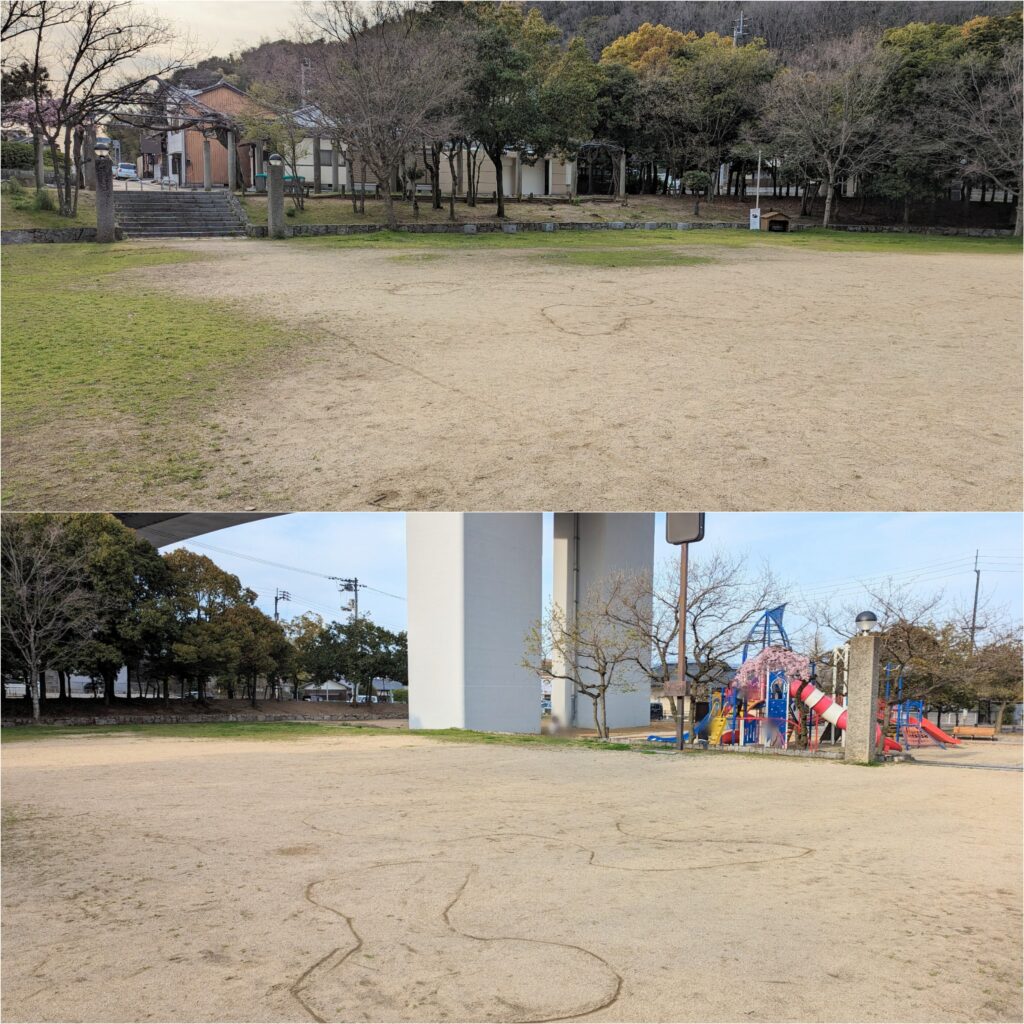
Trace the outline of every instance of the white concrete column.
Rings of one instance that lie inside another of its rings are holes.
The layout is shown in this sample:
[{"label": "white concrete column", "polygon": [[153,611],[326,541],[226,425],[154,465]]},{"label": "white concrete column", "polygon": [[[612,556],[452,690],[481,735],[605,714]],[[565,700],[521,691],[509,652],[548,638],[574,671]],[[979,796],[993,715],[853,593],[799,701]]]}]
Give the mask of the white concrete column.
[{"label": "white concrete column", "polygon": [[407,513],[406,520],[408,588],[409,704],[410,728],[456,728],[536,734],[540,729],[541,685],[536,674],[522,666],[527,632],[541,616],[542,517],[540,513]]},{"label": "white concrete column", "polygon": [[[653,569],[654,513],[556,513],[554,517],[553,568],[553,602],[561,607],[570,618],[576,602],[584,600],[589,590],[614,572],[651,573]],[[638,667],[622,666],[616,677],[624,685],[610,690],[606,696],[607,723],[611,729],[649,724],[650,719],[650,683]],[[577,697],[574,704],[571,684],[555,680],[552,689],[552,713],[563,725],[592,726],[592,703],[588,697]]]}]

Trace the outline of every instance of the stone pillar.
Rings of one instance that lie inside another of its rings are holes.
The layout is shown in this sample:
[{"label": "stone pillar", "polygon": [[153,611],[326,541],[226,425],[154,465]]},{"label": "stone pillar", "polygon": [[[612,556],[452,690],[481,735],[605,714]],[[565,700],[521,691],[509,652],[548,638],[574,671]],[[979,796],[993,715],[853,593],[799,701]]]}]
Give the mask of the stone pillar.
[{"label": "stone pillar", "polygon": [[203,168],[203,183],[204,191],[209,192],[212,188],[211,144],[209,139],[204,137],[202,144]]},{"label": "stone pillar", "polygon": [[855,635],[850,639],[847,676],[847,723],[844,759],[849,762],[870,763],[876,759],[877,710],[878,706],[880,637],[873,633]]},{"label": "stone pillar", "polygon": [[92,191],[97,188],[95,147],[97,136],[95,126],[89,126],[84,129],[82,137],[82,143],[81,152],[84,189]]},{"label": "stone pillar", "polygon": [[[654,515],[650,513],[556,513],[554,517],[553,568],[553,602],[565,610],[568,619],[578,601],[584,601],[589,591],[615,572],[651,573],[653,568],[654,536]],[[613,729],[646,724],[650,722],[650,687],[648,678],[636,666],[620,666],[615,677],[625,685],[609,691],[606,696],[607,724]],[[572,684],[554,680],[552,687],[552,713],[563,726],[593,727],[592,702],[588,697],[577,696],[574,706]]]},{"label": "stone pillar", "polygon": [[337,142],[333,141],[331,147],[331,154],[332,158],[331,169],[331,175],[332,193],[337,194],[340,189],[340,157],[339,146]]},{"label": "stone pillar", "polygon": [[313,190],[315,194],[321,193],[322,189],[321,145],[321,136],[315,135],[312,140],[313,144]]},{"label": "stone pillar", "polygon": [[113,179],[112,164],[109,156],[95,157],[96,197],[96,219],[97,225],[96,242],[101,243],[110,243],[115,241],[115,222],[113,192]]},{"label": "stone pillar", "polygon": [[624,149],[619,158],[619,171],[618,194],[618,198],[625,198],[626,194],[626,184],[627,166],[626,153]]},{"label": "stone pillar", "polygon": [[237,181],[237,151],[235,134],[233,130],[227,131],[227,166],[228,186],[229,192],[235,192]]},{"label": "stone pillar", "polygon": [[271,238],[284,238],[284,171],[283,162],[276,165],[267,163],[268,173],[268,199],[267,203],[268,217],[268,233]]},{"label": "stone pillar", "polygon": [[521,733],[539,733],[541,718],[541,684],[535,672],[523,666],[526,634],[541,617],[542,514],[538,513],[443,513],[408,513],[406,517],[408,592],[409,684],[409,723],[411,728],[454,728]]}]

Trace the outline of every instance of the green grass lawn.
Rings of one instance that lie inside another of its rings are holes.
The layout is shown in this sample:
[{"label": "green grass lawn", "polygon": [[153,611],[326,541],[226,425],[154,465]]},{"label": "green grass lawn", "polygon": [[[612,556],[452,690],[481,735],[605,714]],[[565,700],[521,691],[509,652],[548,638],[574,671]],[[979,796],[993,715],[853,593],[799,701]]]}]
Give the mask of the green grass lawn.
[{"label": "green grass lawn", "polygon": [[[54,211],[34,210],[35,193],[31,187],[17,194],[10,194],[6,185],[0,195],[0,227],[6,229],[94,227],[96,222],[94,193],[83,191],[79,193],[77,216],[73,218],[64,218]],[[56,190],[50,187],[47,191],[52,196],[56,196]]]},{"label": "green grass lawn", "polygon": [[333,248],[374,248],[408,250],[464,250],[477,248],[551,250],[570,253],[631,249],[638,253],[700,246],[704,247],[788,249],[859,253],[966,253],[973,252],[1019,254],[1022,248],[1021,239],[1008,237],[990,238],[933,235],[843,232],[818,229],[789,233],[754,232],[731,229],[657,230],[630,230],[495,232],[476,234],[426,234],[397,231],[383,231],[365,234],[298,237],[275,243]]},{"label": "green grass lawn", "polygon": [[612,750],[630,750],[631,744],[589,739],[527,734],[505,734],[453,729],[409,731],[345,723],[311,722],[212,722],[202,723],[118,725],[112,726],[13,726],[0,730],[0,739],[4,744],[65,737],[129,735],[194,739],[260,739],[264,740],[297,739],[335,734],[340,730],[348,734],[375,735],[398,735],[409,734],[445,742],[502,745],[537,745]]},{"label": "green grass lawn", "polygon": [[[51,438],[55,451],[36,449],[32,459],[6,478],[5,501],[21,504],[23,477],[38,464],[39,484],[69,472],[86,478],[90,472],[108,471],[143,484],[189,482],[199,477],[218,444],[214,431],[203,423],[215,412],[226,382],[251,368],[265,352],[284,346],[290,340],[282,325],[250,315],[227,302],[193,300],[164,293],[131,274],[133,270],[195,261],[192,253],[151,246],[70,244],[6,246],[2,250],[4,327],[2,341],[6,455],[29,435]],[[148,435],[153,457],[144,455]],[[132,444],[115,435],[124,430]]]}]

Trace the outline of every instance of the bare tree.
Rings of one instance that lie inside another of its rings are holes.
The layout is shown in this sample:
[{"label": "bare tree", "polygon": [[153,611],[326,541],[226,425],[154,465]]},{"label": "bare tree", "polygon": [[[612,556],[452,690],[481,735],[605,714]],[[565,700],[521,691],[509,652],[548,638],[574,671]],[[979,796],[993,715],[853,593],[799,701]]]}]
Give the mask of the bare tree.
[{"label": "bare tree", "polygon": [[40,677],[49,660],[58,656],[62,650],[87,636],[95,621],[92,598],[82,583],[87,569],[84,554],[70,551],[65,523],[61,518],[7,515],[0,524],[0,575],[2,579],[0,610],[4,646],[17,654],[26,671],[32,703],[33,719],[40,718]]},{"label": "bare tree", "polygon": [[527,636],[524,666],[542,674],[571,683],[575,692],[592,700],[595,727],[599,738],[608,739],[606,699],[610,690],[626,692],[636,688],[626,674],[628,666],[635,662],[636,640],[635,634],[620,621],[620,613],[614,611],[620,599],[622,578],[611,578],[590,589],[571,614],[553,603],[544,618],[535,624]]},{"label": "bare tree", "polygon": [[[17,23],[16,49],[32,70],[33,96],[24,120],[46,140],[57,176],[60,214],[73,217],[77,211],[79,172],[87,162],[91,167],[92,155],[87,148],[97,121],[116,115],[117,110],[135,103],[157,77],[166,76],[185,66],[187,55],[182,51],[183,41],[170,22],[144,12],[129,0],[89,0],[73,4],[50,0],[22,4],[23,12]],[[41,71],[45,63],[50,72],[47,84],[50,95],[43,94]],[[160,53],[163,46],[179,45],[178,57]]]},{"label": "bare tree", "polygon": [[309,28],[339,46],[325,50],[316,77],[314,100],[333,133],[343,139],[350,153],[357,153],[375,175],[381,189],[388,227],[398,226],[391,189],[407,154],[450,138],[454,124],[443,112],[450,104],[446,101],[459,84],[458,64],[446,42],[446,28],[442,22],[422,16],[418,5],[388,0],[360,3],[349,0],[331,0],[303,6]]},{"label": "bare tree", "polygon": [[[766,609],[781,603],[784,589],[767,565],[752,570],[746,557],[713,550],[702,558],[691,556],[688,575],[687,604],[687,675],[697,695],[706,699],[714,685],[720,683],[741,650],[753,622]],[[678,658],[680,580],[678,562],[669,558],[653,573],[631,574],[618,579],[614,602],[609,602],[609,615],[635,639],[633,660],[656,686],[663,686],[673,678],[669,658]]]},{"label": "bare tree", "polygon": [[1022,166],[1022,121],[1024,114],[1022,103],[1022,78],[1024,74],[1021,43],[1005,46],[1001,58],[995,66],[976,58],[952,68],[934,85],[938,108],[937,113],[952,156],[961,162],[953,167],[963,174],[981,177],[1018,198],[1014,234],[1020,237],[1024,231],[1024,205],[1020,201]]},{"label": "bare tree", "polygon": [[888,59],[877,51],[873,37],[862,32],[849,39],[834,41],[801,54],[788,71],[777,76],[768,87],[761,131],[789,161],[816,167],[827,187],[822,226],[830,226],[837,182],[857,176],[875,166],[886,150],[882,100],[888,76]]}]

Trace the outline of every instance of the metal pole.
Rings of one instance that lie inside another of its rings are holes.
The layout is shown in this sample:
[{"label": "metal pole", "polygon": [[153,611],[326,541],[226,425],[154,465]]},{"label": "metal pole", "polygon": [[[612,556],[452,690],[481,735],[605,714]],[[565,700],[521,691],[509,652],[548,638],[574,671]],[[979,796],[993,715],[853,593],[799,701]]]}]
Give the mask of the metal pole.
[{"label": "metal pole", "polygon": [[688,544],[683,542],[680,546],[680,572],[678,646],[678,663],[677,668],[680,692],[677,719],[677,749],[684,750],[684,720],[690,704],[689,684],[687,676],[687,662],[686,639],[688,561]]},{"label": "metal pole", "polygon": [[979,598],[980,584],[980,570],[978,566],[979,552],[976,549],[975,566],[974,570],[976,578],[972,614],[970,637],[970,649],[973,654],[975,648],[975,639],[977,620],[977,611]]}]

